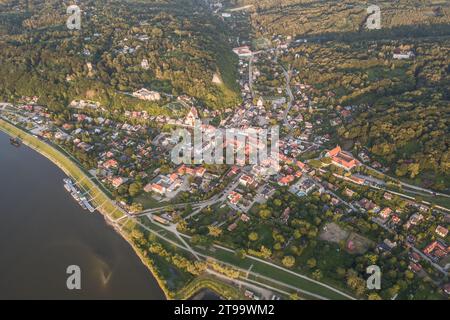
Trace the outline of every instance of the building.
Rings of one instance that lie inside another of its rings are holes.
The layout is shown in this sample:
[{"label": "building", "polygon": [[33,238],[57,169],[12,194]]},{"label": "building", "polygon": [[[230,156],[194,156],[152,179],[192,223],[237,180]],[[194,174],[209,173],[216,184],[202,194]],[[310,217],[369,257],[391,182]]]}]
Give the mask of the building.
[{"label": "building", "polygon": [[118,162],[114,159],[110,159],[106,161],[103,164],[103,166],[105,169],[116,168],[118,167]]},{"label": "building", "polygon": [[300,197],[302,197],[306,196],[312,192],[314,190],[315,186],[314,181],[310,179],[302,179],[290,188],[290,191]]},{"label": "building", "polygon": [[295,179],[293,175],[289,175],[281,177],[278,181],[278,185],[283,186],[287,186],[295,180],[293,179]]},{"label": "building", "polygon": [[147,192],[153,192],[157,193],[161,195],[164,195],[166,192],[166,188],[158,184],[152,183],[151,183],[144,187],[144,191]]},{"label": "building", "polygon": [[153,220],[160,223],[165,225],[169,225],[171,223],[166,219],[164,218],[156,215],[152,215]]},{"label": "building", "polygon": [[177,169],[177,173],[180,175],[188,175],[192,176],[203,177],[206,172],[206,168],[202,167],[192,168],[187,166],[183,164]]},{"label": "building", "polygon": [[354,196],[355,192],[352,190],[348,188],[346,188],[343,193],[350,198]]},{"label": "building", "polygon": [[365,179],[351,175],[353,176],[349,176],[351,177],[344,179],[346,180],[354,183],[359,185],[363,185],[365,183]]},{"label": "building", "polygon": [[185,124],[189,126],[194,126],[197,120],[198,121],[199,119],[199,115],[197,109],[194,107],[192,107],[187,115],[185,119]]},{"label": "building", "polygon": [[242,195],[234,191],[232,191],[228,196],[228,198],[231,204],[235,205],[241,200],[242,196]]},{"label": "building", "polygon": [[239,179],[239,183],[245,187],[249,187],[250,186],[254,183],[254,179],[251,177],[247,175],[241,175],[243,176]]},{"label": "building", "polygon": [[448,295],[450,295],[450,283],[445,285],[444,284],[443,291]]},{"label": "building", "polygon": [[440,241],[435,241],[429,245],[423,250],[424,254],[428,256],[430,258],[435,262],[437,262],[442,258],[446,257],[450,249],[446,244]]},{"label": "building", "polygon": [[422,270],[422,266],[420,264],[416,263],[412,263],[414,262],[410,263],[409,267],[408,268],[415,273],[417,273],[421,271]]},{"label": "building", "polygon": [[384,195],[384,199],[389,200],[387,201],[391,201],[393,199],[393,195],[387,192],[385,192]]},{"label": "building", "polygon": [[351,170],[360,164],[351,154],[342,150],[340,146],[337,146],[337,147],[327,152],[326,156],[331,158],[333,164],[346,170],[349,171]]},{"label": "building", "polygon": [[394,52],[393,57],[394,59],[401,60],[406,59],[410,59],[416,56],[414,54],[412,51],[405,52],[400,50],[401,49],[396,49]]},{"label": "building", "polygon": [[161,99],[161,97],[160,93],[154,91],[150,91],[144,88],[141,89],[133,93],[132,95],[137,98],[142,100],[151,101],[157,101]]},{"label": "building", "polygon": [[253,53],[248,46],[244,46],[242,47],[238,47],[233,49],[233,52],[239,56],[239,58],[249,58],[253,56]]},{"label": "building", "polygon": [[440,226],[438,226],[435,231],[440,237],[444,238],[446,237],[448,233],[448,229],[444,227]]},{"label": "building", "polygon": [[141,62],[141,66],[144,70],[148,70],[149,68],[149,63],[147,59],[143,59]]},{"label": "building", "polygon": [[111,183],[112,183],[113,187],[117,188],[121,186],[123,184],[129,180],[127,178],[117,177],[113,179]]},{"label": "building", "polygon": [[388,219],[390,216],[392,212],[392,209],[391,209],[387,207],[388,208],[385,208],[379,213],[382,218],[384,219]]}]

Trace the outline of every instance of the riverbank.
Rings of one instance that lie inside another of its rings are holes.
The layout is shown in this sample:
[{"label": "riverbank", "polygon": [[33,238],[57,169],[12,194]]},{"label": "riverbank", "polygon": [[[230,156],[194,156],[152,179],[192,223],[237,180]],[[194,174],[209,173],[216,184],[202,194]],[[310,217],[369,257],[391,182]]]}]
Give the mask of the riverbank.
[{"label": "riverbank", "polygon": [[115,220],[124,216],[125,212],[120,208],[93,182],[92,182],[78,165],[58,151],[32,135],[0,118],[0,130],[12,138],[17,138],[21,139],[22,143],[39,153],[49,160],[62,170],[66,175],[77,181],[81,180],[80,184],[84,190],[88,190],[92,198],[95,199],[94,204],[99,212],[104,218],[106,223],[112,227],[128,243],[144,265],[152,274],[167,299],[172,299],[174,294],[166,287],[165,280],[161,278],[159,274],[155,268],[145,260],[143,255],[134,244],[129,237],[120,227]]}]

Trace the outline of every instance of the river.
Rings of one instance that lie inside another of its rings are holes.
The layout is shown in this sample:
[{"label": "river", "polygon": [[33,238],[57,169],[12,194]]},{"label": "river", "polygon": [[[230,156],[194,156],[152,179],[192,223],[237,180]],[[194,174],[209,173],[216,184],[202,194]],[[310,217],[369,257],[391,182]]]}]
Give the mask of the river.
[{"label": "river", "polygon": [[[8,136],[0,131],[0,299],[165,299],[164,294],[150,272],[141,262],[128,243],[110,227],[99,213],[90,214],[79,207],[63,186],[64,173],[44,157],[24,145],[18,148],[11,145]],[[68,290],[66,283],[67,277],[66,270],[69,265],[78,265],[81,270],[81,290]]]}]

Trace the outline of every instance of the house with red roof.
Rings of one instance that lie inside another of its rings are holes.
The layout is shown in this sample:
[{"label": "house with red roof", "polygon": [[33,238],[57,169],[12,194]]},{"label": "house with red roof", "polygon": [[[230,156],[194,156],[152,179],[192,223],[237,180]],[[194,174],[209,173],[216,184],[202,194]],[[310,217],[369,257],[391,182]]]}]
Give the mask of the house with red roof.
[{"label": "house with red roof", "polygon": [[435,231],[440,237],[445,238],[448,234],[448,229],[444,227],[439,225],[436,229]]},{"label": "house with red roof", "polygon": [[293,179],[295,179],[293,175],[282,176],[278,181],[278,184],[281,186],[287,186],[295,180]]},{"label": "house with red roof", "polygon": [[379,213],[382,218],[384,219],[388,219],[390,216],[392,212],[392,208],[391,210],[388,206],[387,208],[385,208]]},{"label": "house with red roof", "polygon": [[230,202],[230,203],[235,205],[241,200],[242,196],[242,195],[234,191],[232,191],[228,196],[228,198]]},{"label": "house with red roof", "polygon": [[255,182],[253,178],[251,176],[247,175],[242,175],[240,179],[239,178],[239,183],[245,187],[249,187],[250,186]]},{"label": "house with red roof", "polygon": [[118,162],[114,159],[110,159],[106,161],[103,164],[103,166],[105,169],[116,168],[118,167]]},{"label": "house with red roof", "polygon": [[147,192],[153,192],[157,193],[161,195],[164,195],[166,192],[166,188],[158,184],[152,183],[150,183],[144,187],[144,191]]},{"label": "house with red roof", "polygon": [[351,170],[360,164],[358,160],[357,160],[349,153],[342,150],[340,146],[337,146],[337,147],[327,152],[326,156],[330,157],[331,159],[333,164],[346,170],[349,171]]}]

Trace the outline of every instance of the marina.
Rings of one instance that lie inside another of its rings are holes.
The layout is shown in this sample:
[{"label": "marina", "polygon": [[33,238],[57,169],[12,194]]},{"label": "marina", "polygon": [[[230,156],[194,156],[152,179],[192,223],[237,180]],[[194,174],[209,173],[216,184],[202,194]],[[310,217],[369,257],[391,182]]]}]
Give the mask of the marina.
[{"label": "marina", "polygon": [[64,187],[78,203],[81,207],[82,209],[87,210],[92,213],[96,210],[91,204],[84,194],[76,187],[76,183],[74,183],[71,179],[67,178],[65,178],[64,180],[63,178],[64,186]]}]

